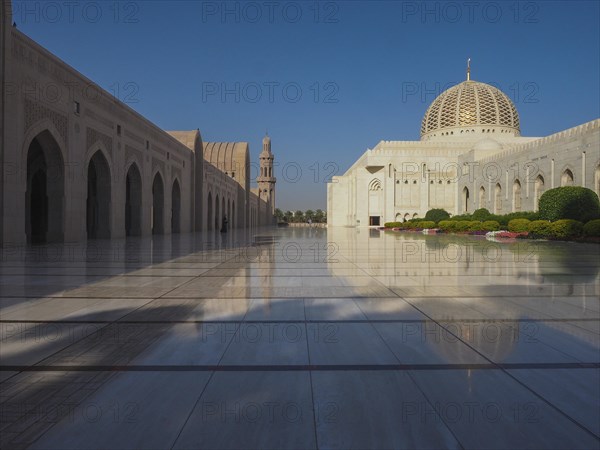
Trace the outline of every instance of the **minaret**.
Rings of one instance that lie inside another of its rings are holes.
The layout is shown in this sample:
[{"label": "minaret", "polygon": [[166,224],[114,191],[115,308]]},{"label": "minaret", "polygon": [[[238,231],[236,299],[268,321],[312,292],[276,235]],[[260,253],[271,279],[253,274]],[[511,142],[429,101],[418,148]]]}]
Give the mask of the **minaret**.
[{"label": "minaret", "polygon": [[273,175],[273,168],[274,156],[271,150],[271,139],[267,134],[263,140],[263,148],[259,158],[260,158],[260,172],[257,178],[257,183],[259,191],[259,197],[264,200],[270,203],[271,213],[275,214],[275,187],[276,179]]}]

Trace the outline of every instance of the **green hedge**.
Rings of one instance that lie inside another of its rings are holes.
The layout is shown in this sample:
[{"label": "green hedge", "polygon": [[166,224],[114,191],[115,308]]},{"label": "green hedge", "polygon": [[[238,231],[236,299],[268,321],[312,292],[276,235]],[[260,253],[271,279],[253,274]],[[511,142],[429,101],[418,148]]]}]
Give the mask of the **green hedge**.
[{"label": "green hedge", "polygon": [[548,190],[543,193],[539,201],[540,214],[540,218],[552,221],[564,219],[570,219],[585,222],[600,218],[600,202],[597,195],[591,190],[583,187],[575,186],[566,186]]},{"label": "green hedge", "polygon": [[472,215],[472,219],[474,220],[485,221],[489,220],[492,215],[489,210],[485,208],[482,208],[475,210]]},{"label": "green hedge", "polygon": [[388,222],[384,223],[384,227],[387,228],[413,229],[418,228],[426,228],[430,229],[436,227],[436,223],[432,221],[426,221],[421,220],[417,221],[397,222]]},{"label": "green hedge", "polygon": [[578,221],[570,219],[564,219],[553,222],[550,227],[550,232],[551,236],[559,238],[568,238],[577,237],[581,235],[583,231],[583,224]]},{"label": "green hedge", "polygon": [[511,220],[516,219],[527,219],[531,221],[539,219],[539,213],[531,212],[515,212],[504,215],[484,214],[488,210],[480,209],[471,214],[464,214],[451,217],[449,220],[454,221],[471,221],[475,220],[482,221],[486,221],[490,220],[497,221],[502,227],[506,227]]},{"label": "green hedge", "polygon": [[500,223],[494,220],[488,220],[482,223],[484,231],[498,231],[500,228]]},{"label": "green hedge", "polygon": [[388,223],[384,223],[384,227],[387,228],[397,228],[401,227],[402,223],[403,222],[386,222]]},{"label": "green hedge", "polygon": [[441,221],[438,223],[438,227],[442,230],[447,232],[451,232],[456,231],[456,226],[457,222],[456,221],[448,220],[443,220],[445,221]]},{"label": "green hedge", "polygon": [[462,232],[467,231],[471,231],[471,226],[474,225],[474,221],[470,221],[465,220],[461,221],[458,221],[456,227],[457,227],[456,231]]},{"label": "green hedge", "polygon": [[531,221],[528,226],[528,231],[536,235],[543,236],[549,236],[551,228],[551,222],[544,220],[538,220],[534,221]]},{"label": "green hedge", "polygon": [[527,232],[531,221],[527,219],[513,219],[508,222],[508,227],[509,231],[514,232]]},{"label": "green hedge", "polygon": [[583,235],[587,237],[600,237],[600,219],[596,219],[588,222],[583,226]]},{"label": "green hedge", "polygon": [[443,209],[432,209],[426,212],[425,219],[427,221],[432,221],[436,223],[440,222],[440,221],[449,219],[450,218],[450,214],[446,211]]},{"label": "green hedge", "polygon": [[436,228],[436,222],[430,220],[427,220],[423,221],[417,222],[417,228],[430,229]]},{"label": "green hedge", "polygon": [[471,221],[469,222],[468,231],[484,231],[483,228],[483,223],[480,221]]}]

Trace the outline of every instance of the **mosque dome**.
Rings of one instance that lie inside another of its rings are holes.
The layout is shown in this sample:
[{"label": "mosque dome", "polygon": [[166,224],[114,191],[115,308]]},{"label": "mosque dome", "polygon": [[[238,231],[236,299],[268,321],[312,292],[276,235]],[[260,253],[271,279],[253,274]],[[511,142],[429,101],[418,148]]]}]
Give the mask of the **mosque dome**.
[{"label": "mosque dome", "polygon": [[421,134],[421,140],[437,139],[441,138],[445,139],[458,137],[476,137],[480,139],[482,135],[498,137],[503,134],[515,136],[520,136],[519,115],[513,103],[508,96],[494,86],[469,79],[448,89],[438,96],[428,108],[422,121]]}]

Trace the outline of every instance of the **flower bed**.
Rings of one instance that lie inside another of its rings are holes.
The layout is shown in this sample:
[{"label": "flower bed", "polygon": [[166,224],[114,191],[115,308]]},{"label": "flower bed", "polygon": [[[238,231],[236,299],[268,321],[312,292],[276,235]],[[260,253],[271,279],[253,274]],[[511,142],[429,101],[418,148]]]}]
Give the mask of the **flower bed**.
[{"label": "flower bed", "polygon": [[486,237],[493,238],[506,239],[510,239],[525,238],[530,234],[527,232],[515,232],[509,231],[502,230],[498,231],[493,231],[486,233]]}]

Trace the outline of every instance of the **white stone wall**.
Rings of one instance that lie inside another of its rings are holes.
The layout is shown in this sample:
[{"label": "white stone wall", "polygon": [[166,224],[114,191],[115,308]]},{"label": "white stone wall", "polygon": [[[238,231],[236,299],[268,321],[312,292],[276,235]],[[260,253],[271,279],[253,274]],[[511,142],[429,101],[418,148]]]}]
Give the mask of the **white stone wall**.
[{"label": "white stone wall", "polygon": [[[518,185],[520,185],[520,211],[537,211],[537,200],[543,191],[563,185],[562,177],[567,169],[573,174],[573,185],[590,188],[600,195],[600,120],[596,120],[522,145],[517,145],[501,153],[486,158],[476,159],[472,151],[463,155],[458,159],[462,169],[459,186],[459,210],[471,212],[483,206],[493,212],[504,214],[519,210]],[[497,185],[501,190],[500,202],[496,202]],[[469,201],[465,203],[464,188],[469,190]],[[536,181],[539,176],[543,181],[543,185]],[[501,203],[501,208],[496,208],[497,203]]]},{"label": "white stone wall", "polygon": [[370,216],[380,217],[380,224],[424,216],[429,209],[442,208],[453,214],[471,212],[480,207],[502,214],[517,210],[532,211],[537,209],[537,199],[544,190],[561,185],[561,178],[566,169],[573,173],[573,184],[588,187],[600,193],[600,146],[598,134],[600,119],[544,138],[504,136],[498,142],[482,134],[479,140],[472,137],[465,139],[456,138],[445,142],[429,141],[383,141],[371,150],[367,150],[343,176],[335,177],[328,186],[328,224],[332,226],[368,226]]}]

